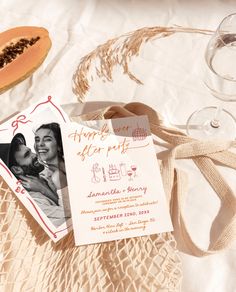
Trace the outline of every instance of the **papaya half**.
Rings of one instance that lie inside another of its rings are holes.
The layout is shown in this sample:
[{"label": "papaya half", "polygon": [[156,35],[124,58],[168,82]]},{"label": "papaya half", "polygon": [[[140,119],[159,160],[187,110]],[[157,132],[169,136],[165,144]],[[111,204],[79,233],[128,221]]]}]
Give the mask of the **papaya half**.
[{"label": "papaya half", "polygon": [[16,27],[0,33],[0,94],[22,81],[28,77],[42,64],[46,57],[51,47],[51,42],[48,31],[44,28],[40,27],[26,26]]}]

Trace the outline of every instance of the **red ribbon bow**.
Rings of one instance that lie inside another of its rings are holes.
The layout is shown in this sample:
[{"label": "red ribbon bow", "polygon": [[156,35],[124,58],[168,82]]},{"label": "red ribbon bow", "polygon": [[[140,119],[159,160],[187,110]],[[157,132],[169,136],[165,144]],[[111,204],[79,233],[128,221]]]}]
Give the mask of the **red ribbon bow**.
[{"label": "red ribbon bow", "polygon": [[20,123],[25,124],[32,121],[29,120],[25,121],[26,117],[25,115],[19,115],[16,119],[16,120],[11,123],[13,124],[11,124],[13,128],[15,128],[13,132],[13,136],[15,133],[15,132],[18,128],[18,124]]}]

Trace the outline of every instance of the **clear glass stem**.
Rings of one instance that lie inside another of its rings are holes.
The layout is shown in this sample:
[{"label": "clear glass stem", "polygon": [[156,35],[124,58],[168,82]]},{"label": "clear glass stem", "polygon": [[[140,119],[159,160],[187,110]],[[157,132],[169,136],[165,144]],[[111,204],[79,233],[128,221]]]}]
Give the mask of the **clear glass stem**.
[{"label": "clear glass stem", "polygon": [[210,125],[214,128],[219,128],[220,126],[220,117],[222,110],[222,104],[221,104],[219,105],[218,105],[214,116],[210,123]]}]

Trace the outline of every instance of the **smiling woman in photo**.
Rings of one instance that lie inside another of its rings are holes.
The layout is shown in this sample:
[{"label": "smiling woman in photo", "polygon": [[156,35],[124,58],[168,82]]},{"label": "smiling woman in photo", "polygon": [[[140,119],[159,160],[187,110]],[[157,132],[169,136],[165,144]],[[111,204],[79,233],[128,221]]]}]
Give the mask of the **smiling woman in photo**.
[{"label": "smiling woman in photo", "polygon": [[61,132],[60,127],[58,123],[53,122],[53,123],[44,124],[39,127],[35,132],[35,142],[34,146],[39,158],[45,166],[44,172],[41,172],[41,176],[44,176],[46,180],[51,180],[55,187],[57,193],[59,197],[59,205],[63,205],[65,211],[70,212],[70,207],[69,203],[67,181],[66,176],[64,156],[62,142]]},{"label": "smiling woman in photo", "polygon": [[48,124],[44,124],[39,127],[35,132],[35,142],[34,146],[37,153],[40,159],[46,166],[47,176],[50,176],[57,189],[62,189],[67,186],[66,173],[65,168],[64,155],[63,151],[61,134],[60,127],[58,123],[50,123]]}]

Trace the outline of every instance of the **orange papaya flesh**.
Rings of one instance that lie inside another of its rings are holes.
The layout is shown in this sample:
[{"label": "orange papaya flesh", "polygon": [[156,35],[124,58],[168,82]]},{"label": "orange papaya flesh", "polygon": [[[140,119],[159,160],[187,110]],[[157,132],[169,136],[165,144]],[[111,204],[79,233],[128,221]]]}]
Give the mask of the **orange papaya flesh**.
[{"label": "orange papaya flesh", "polygon": [[0,33],[0,94],[28,77],[42,64],[46,57],[51,47],[51,42],[48,31],[46,29],[39,27],[17,27]]}]

